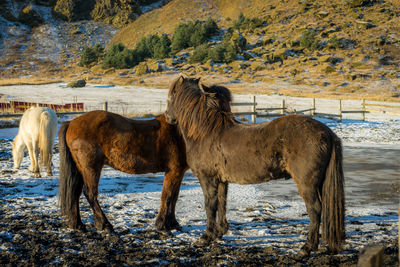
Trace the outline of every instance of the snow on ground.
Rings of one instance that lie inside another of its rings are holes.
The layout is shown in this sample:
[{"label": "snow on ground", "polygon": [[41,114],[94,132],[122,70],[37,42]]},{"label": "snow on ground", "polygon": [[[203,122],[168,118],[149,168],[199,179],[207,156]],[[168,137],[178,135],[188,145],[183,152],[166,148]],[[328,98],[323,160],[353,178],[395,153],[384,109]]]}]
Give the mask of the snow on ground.
[{"label": "snow on ground", "polygon": [[[397,235],[397,214],[400,180],[398,159],[400,155],[400,117],[386,118],[379,114],[372,114],[366,122],[356,119],[344,119],[341,123],[326,119],[321,119],[341,137],[344,143],[344,165],[346,181],[346,233],[348,237],[345,248],[358,250],[370,243],[392,241]],[[305,240],[309,221],[304,204],[292,180],[280,180],[256,185],[229,185],[227,218],[230,223],[230,230],[221,241],[242,246],[256,246],[275,245],[285,253],[297,252]],[[102,172],[99,190],[100,203],[109,219],[117,231],[137,231],[154,229],[154,220],[159,208],[163,177],[163,173],[140,175],[131,175],[122,173],[107,167]],[[70,102],[76,96],[80,102],[101,108],[101,102],[108,101],[110,106],[124,105],[135,113],[161,113],[168,90],[151,89],[138,87],[111,87],[91,85],[84,88],[66,88],[64,84],[34,86],[10,86],[0,87],[0,93],[8,95],[7,99],[53,103]],[[27,170],[30,161],[25,156],[20,170],[13,171],[9,140],[13,139],[17,132],[17,128],[0,130],[0,184],[5,185],[0,187],[1,202],[13,206],[13,216],[23,215],[25,211],[21,207],[32,206],[33,211],[39,213],[58,213],[57,202],[58,152],[54,156],[54,176],[35,179]],[[176,209],[178,220],[183,228],[182,232],[176,230],[168,241],[152,241],[157,245],[170,245],[181,240],[195,242],[205,230],[206,219],[202,191],[196,178],[190,171],[185,175]],[[81,206],[84,223],[93,223],[92,212],[83,196]],[[275,106],[280,106],[281,96],[257,96],[258,101]],[[311,103],[311,99],[285,98],[287,104],[292,103],[301,106]],[[323,100],[324,106],[334,108],[338,107],[333,100]],[[246,100],[247,95],[235,95],[233,99]],[[153,220],[152,224],[145,223],[144,218]],[[359,105],[358,101],[354,101],[353,107]],[[0,233],[6,235],[11,233]]]}]

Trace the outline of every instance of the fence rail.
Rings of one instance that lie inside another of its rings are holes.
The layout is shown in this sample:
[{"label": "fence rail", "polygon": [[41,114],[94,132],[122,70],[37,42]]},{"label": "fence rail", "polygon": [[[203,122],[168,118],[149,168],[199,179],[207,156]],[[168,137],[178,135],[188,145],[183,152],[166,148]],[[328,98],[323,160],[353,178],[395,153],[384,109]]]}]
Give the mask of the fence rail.
[{"label": "fence rail", "polygon": [[[366,115],[371,112],[380,112],[388,114],[396,115],[400,115],[400,105],[382,104],[367,103],[363,99],[359,110],[343,110],[342,105],[342,100],[338,100],[338,106],[337,113],[317,112],[316,104],[316,100],[314,97],[312,100],[311,107],[309,108],[299,110],[291,109],[286,106],[284,98],[280,107],[259,107],[254,96],[253,98],[253,102],[245,102],[233,103],[232,106],[250,106],[252,109],[252,111],[242,112],[232,112],[237,116],[251,115],[252,117],[251,121],[254,123],[256,117],[277,117],[290,114],[298,114],[309,115],[313,117],[321,117],[325,118],[334,119],[340,121],[343,119],[343,114],[361,114],[361,120],[365,121]],[[381,107],[382,109],[379,110],[367,108],[367,106]],[[399,109],[399,112],[388,110],[386,109]],[[280,111],[280,113],[276,113],[276,111]]]},{"label": "fence rail", "polygon": [[[260,107],[256,100],[256,96],[252,96],[252,101],[237,102],[231,103],[234,110],[236,106],[240,108],[249,107],[250,110],[233,111],[235,116],[251,116],[251,122],[255,123],[257,117],[261,118],[282,116],[290,114],[299,114],[308,115],[314,117],[320,117],[334,119],[340,121],[343,119],[343,114],[361,114],[361,119],[364,120],[367,113],[374,112],[380,112],[400,116],[400,103],[399,105],[376,103],[368,103],[364,100],[362,100],[360,110],[343,110],[342,105],[342,100],[338,100],[337,113],[320,112],[316,107],[316,99],[313,97],[310,108],[305,108],[298,110],[288,107],[284,99],[281,100],[281,105],[274,107]],[[58,105],[34,103],[28,103],[36,106],[42,106],[57,107],[56,113],[60,116],[67,115],[77,115],[82,114],[93,109],[97,109],[110,110],[114,112],[121,113],[114,110],[110,107],[108,102],[103,102],[91,108],[87,105],[84,107],[83,103],[75,103],[62,105]],[[8,109],[6,112],[0,113],[0,119],[5,118],[19,117],[23,114],[20,108]],[[122,115],[126,115],[127,105],[122,111]],[[372,109],[368,107],[377,107],[380,109]],[[0,103],[1,104],[6,107],[6,103]],[[11,103],[7,105],[13,107]],[[28,102],[17,102],[20,103],[26,103]],[[161,102],[160,104],[160,112],[161,110]]]}]

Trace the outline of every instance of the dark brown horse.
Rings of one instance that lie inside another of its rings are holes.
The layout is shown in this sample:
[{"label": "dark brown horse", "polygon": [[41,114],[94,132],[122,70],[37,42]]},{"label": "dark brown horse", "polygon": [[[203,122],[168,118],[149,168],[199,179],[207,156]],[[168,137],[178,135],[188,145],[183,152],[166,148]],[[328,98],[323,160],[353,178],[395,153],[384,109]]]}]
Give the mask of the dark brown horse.
[{"label": "dark brown horse", "polygon": [[151,120],[132,120],[113,113],[102,111],[92,111],[78,117],[69,122],[63,123],[59,131],[60,175],[59,200],[62,214],[67,216],[69,228],[87,230],[81,220],[79,209],[79,199],[83,189],[84,194],[93,210],[95,226],[98,230],[114,230],[103,212],[97,200],[98,192],[98,187],[101,171],[104,165],[108,165],[120,171],[132,174],[139,174],[161,172],[165,172],[160,210],[156,220],[156,229],[161,230],[168,230],[180,227],[175,217],[175,206],[178,198],[181,182],[187,167],[184,142],[175,126],[166,123],[164,115],[159,116]]},{"label": "dark brown horse", "polygon": [[342,166],[342,152],[340,139],[325,125],[309,117],[297,115],[288,115],[269,122],[254,125],[242,124],[236,121],[229,108],[230,95],[226,94],[227,89],[221,86],[208,88],[199,84],[199,80],[180,77],[170,86],[166,114],[167,122],[178,125],[186,144],[186,153],[188,165],[199,179],[204,195],[207,218],[206,232],[201,236],[200,243],[206,244],[215,239],[223,236],[228,231],[228,223],[226,219],[226,201],[229,182],[241,184],[254,184],[280,178],[293,178],[304,201],[310,218],[310,223],[307,241],[300,251],[300,255],[306,255],[318,249],[319,239],[319,229],[322,213],[322,223],[323,237],[332,253],[340,251],[344,235],[344,182]]}]

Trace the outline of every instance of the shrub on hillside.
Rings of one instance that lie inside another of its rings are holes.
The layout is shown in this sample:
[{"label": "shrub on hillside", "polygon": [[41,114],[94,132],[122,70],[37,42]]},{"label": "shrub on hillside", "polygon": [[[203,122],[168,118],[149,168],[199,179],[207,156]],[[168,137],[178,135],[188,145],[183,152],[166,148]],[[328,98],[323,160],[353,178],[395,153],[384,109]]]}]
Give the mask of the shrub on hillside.
[{"label": "shrub on hillside", "polygon": [[163,34],[160,38],[158,35],[153,35],[151,34],[146,37],[141,38],[136,46],[135,51],[138,57],[138,61],[142,61],[148,58],[160,59],[165,58],[169,56],[171,42],[167,35]]},{"label": "shrub on hillside", "polygon": [[189,58],[189,63],[197,63],[195,62],[203,63],[207,61],[207,60],[211,60],[217,63],[229,63],[235,60],[238,52],[234,45],[228,42],[224,42],[219,44],[212,48],[210,48],[208,44],[204,44],[197,47],[193,52]]},{"label": "shrub on hillside", "polygon": [[171,50],[171,41],[166,34],[163,34],[159,39],[159,41],[154,45],[153,58],[156,59],[161,59],[166,58],[168,57]]},{"label": "shrub on hillside", "polygon": [[300,41],[300,46],[304,48],[306,48],[310,50],[314,50],[318,49],[320,45],[318,39],[315,37],[317,37],[317,33],[312,29],[306,29],[302,34],[299,41]]},{"label": "shrub on hillside", "polygon": [[207,40],[218,32],[218,27],[215,21],[209,18],[206,22],[202,22],[196,21],[195,23],[189,22],[186,24],[182,23],[178,25],[175,29],[172,39],[171,46],[171,52],[175,53],[183,49],[190,47],[195,47],[207,42]]},{"label": "shrub on hillside", "polygon": [[193,52],[188,59],[189,63],[203,63],[207,61],[208,59],[208,54],[209,48],[208,44],[202,44],[194,49]]},{"label": "shrub on hillside", "polygon": [[352,8],[361,7],[361,6],[365,6],[373,4],[376,0],[350,0],[348,1],[347,2],[348,6]]},{"label": "shrub on hillside", "polygon": [[135,51],[127,48],[123,45],[123,44],[120,43],[116,44],[112,44],[107,50],[105,54],[104,58],[102,62],[102,67],[105,68],[109,68],[113,67],[119,69],[126,68],[130,68],[138,64],[139,63],[138,58]]},{"label": "shrub on hillside", "polygon": [[239,30],[248,30],[252,31],[257,28],[263,26],[264,22],[264,21],[259,18],[248,18],[243,15],[243,13],[240,13],[238,17],[233,23],[233,28]]},{"label": "shrub on hillside", "polygon": [[330,40],[329,38],[328,44],[328,48],[333,49],[338,49],[343,48],[343,44],[340,38],[337,37],[337,35],[334,35]]},{"label": "shrub on hillside", "polygon": [[103,58],[104,54],[104,49],[100,44],[96,44],[96,45],[92,47],[86,46],[84,48],[81,57],[80,56],[79,66],[83,66],[88,67],[99,62]]},{"label": "shrub on hillside", "polygon": [[224,42],[224,43],[218,45],[209,51],[209,59],[213,60],[214,62],[223,63],[229,63],[235,60],[238,52],[234,45],[228,42]]}]

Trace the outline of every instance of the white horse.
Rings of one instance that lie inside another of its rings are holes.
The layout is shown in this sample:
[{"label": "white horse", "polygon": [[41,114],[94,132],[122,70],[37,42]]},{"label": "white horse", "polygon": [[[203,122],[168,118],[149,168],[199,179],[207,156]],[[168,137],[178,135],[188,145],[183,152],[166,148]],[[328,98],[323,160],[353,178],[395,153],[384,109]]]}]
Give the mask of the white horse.
[{"label": "white horse", "polygon": [[48,176],[52,176],[52,161],[51,163],[54,141],[57,131],[57,125],[58,121],[56,113],[51,109],[47,107],[33,107],[24,112],[20,122],[18,134],[12,142],[12,152],[14,163],[14,169],[19,169],[21,161],[24,155],[24,150],[28,149],[29,154],[31,161],[30,171],[34,173],[35,177],[41,177],[39,169],[39,149],[40,151],[40,160],[41,166],[46,166],[47,174]]}]

